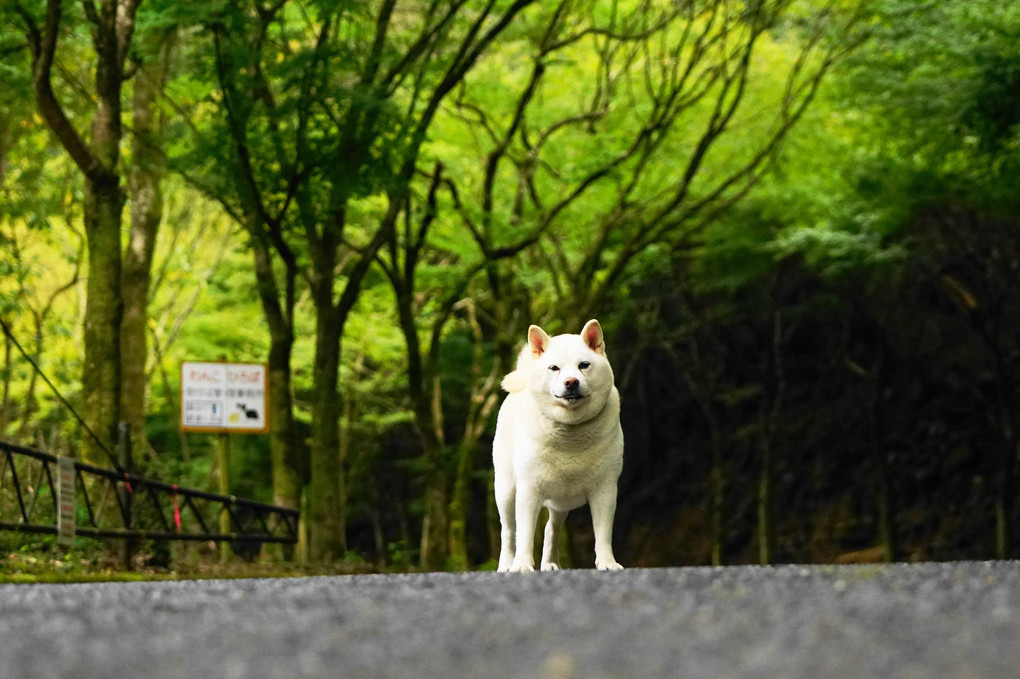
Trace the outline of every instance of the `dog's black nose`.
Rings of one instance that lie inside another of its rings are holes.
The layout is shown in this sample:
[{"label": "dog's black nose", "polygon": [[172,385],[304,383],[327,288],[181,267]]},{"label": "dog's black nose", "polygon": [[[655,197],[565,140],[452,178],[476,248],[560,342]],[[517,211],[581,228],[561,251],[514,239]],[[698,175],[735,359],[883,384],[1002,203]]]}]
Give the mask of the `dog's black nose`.
[{"label": "dog's black nose", "polygon": [[564,380],[564,387],[568,390],[576,390],[579,386],[579,378],[568,378]]}]

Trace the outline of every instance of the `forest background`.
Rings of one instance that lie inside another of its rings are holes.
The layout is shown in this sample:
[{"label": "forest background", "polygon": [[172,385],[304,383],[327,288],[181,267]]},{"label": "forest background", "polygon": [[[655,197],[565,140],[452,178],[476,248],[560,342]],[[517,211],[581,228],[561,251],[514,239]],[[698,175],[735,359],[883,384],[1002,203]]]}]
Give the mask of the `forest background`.
[{"label": "forest background", "polygon": [[[1020,7],[994,0],[942,3],[901,0],[301,0],[185,2],[178,0],[2,0],[0,15],[0,317],[91,428],[113,444],[117,422],[131,422],[138,471],[169,482],[214,490],[218,472],[213,437],[179,431],[180,363],[189,359],[268,363],[271,434],[234,437],[229,473],[232,493],[303,510],[303,538],[296,557],[318,564],[357,559],[379,569],[491,567],[498,543],[489,454],[499,387],[531,322],[553,333],[577,332],[588,317],[601,319],[622,396],[626,450],[615,533],[617,556],[627,566],[1015,557],[1020,301]],[[0,364],[0,438],[104,464],[104,455],[6,337]],[[590,518],[580,509],[568,519],[570,562],[592,564]]]}]

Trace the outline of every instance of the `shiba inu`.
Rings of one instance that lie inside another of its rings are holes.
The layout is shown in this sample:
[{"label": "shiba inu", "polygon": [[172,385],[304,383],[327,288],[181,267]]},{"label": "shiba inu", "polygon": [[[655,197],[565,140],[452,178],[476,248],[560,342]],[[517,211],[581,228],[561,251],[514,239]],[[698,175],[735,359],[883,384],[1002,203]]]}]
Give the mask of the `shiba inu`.
[{"label": "shiba inu", "polygon": [[597,569],[622,569],[612,550],[612,531],[617,499],[617,482],[623,465],[623,434],[619,419],[620,403],[613,372],[606,355],[602,328],[597,320],[589,320],[578,335],[567,334],[550,337],[542,328],[532,325],[514,371],[506,375],[501,384],[508,393],[499,411],[493,449],[495,496],[501,522],[501,546],[498,571],[534,571],[534,530],[542,506],[550,511],[545,529],[541,562],[541,570],[558,570],[557,536],[569,510],[589,503],[593,522]]}]

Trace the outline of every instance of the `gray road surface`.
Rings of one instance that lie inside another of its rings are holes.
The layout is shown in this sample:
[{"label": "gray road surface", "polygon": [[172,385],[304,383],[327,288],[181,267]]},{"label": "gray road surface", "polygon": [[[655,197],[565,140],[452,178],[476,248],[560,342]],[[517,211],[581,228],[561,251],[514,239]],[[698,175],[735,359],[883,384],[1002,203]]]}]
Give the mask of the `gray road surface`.
[{"label": "gray road surface", "polygon": [[585,570],[513,575],[489,573],[152,583],[0,586],[0,677],[5,679],[176,678],[243,679],[325,677],[505,678],[584,679],[663,677],[719,679],[761,678],[1004,679],[1020,676],[1020,563],[1007,562],[877,566],[630,570],[608,574]]}]

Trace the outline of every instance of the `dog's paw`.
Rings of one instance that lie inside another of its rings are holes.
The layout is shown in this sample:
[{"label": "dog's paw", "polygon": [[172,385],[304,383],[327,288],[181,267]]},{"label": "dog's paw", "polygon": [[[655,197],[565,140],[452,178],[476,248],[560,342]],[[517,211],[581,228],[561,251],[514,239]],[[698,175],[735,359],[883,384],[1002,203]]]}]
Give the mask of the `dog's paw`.
[{"label": "dog's paw", "polygon": [[516,562],[510,567],[510,572],[534,572],[535,569],[533,564],[517,563]]},{"label": "dog's paw", "polygon": [[497,572],[509,572],[515,559],[515,555],[512,551],[508,553],[504,547],[501,551],[498,561]]},{"label": "dog's paw", "polygon": [[543,563],[541,567],[541,571],[559,571],[560,567],[556,563],[552,562]]},{"label": "dog's paw", "polygon": [[622,565],[615,561],[604,562],[596,561],[596,568],[599,570],[623,570],[624,568]]}]

